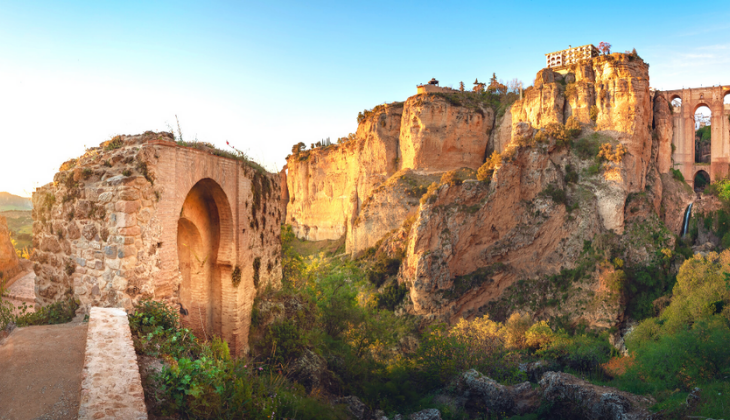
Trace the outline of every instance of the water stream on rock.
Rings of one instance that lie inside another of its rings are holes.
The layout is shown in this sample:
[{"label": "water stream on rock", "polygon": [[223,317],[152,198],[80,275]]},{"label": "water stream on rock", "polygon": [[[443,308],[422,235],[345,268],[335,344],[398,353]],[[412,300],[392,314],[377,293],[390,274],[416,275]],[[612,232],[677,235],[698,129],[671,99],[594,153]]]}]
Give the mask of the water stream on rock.
[{"label": "water stream on rock", "polygon": [[684,222],[683,225],[680,236],[681,237],[683,238],[686,234],[688,230],[688,226],[689,220],[691,214],[691,210],[694,203],[690,203],[687,208],[685,212]]}]

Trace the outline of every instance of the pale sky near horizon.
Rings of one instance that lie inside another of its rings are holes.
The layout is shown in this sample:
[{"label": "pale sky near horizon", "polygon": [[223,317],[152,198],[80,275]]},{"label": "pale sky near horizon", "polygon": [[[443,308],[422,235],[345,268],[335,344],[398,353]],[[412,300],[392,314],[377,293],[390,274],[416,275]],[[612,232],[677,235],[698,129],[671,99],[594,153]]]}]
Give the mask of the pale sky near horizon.
[{"label": "pale sky near horizon", "polygon": [[595,3],[515,2],[307,2],[186,2],[0,1],[0,190],[28,197],[35,187],[49,183],[61,163],[116,135],[165,130],[179,117],[184,139],[207,141],[224,148],[227,140],[272,170],[281,168],[294,143],[314,143],[328,136],[333,140],[356,130],[356,113],[387,101],[404,100],[415,93],[415,86],[435,76],[444,85],[471,84],[474,78],[486,81],[495,72],[500,79],[520,78],[528,86],[545,63],[544,54],[568,47],[608,40],[618,52],[634,49],[650,64],[651,86],[661,89],[730,84],[730,2],[711,0],[690,8],[686,2],[660,1]]}]

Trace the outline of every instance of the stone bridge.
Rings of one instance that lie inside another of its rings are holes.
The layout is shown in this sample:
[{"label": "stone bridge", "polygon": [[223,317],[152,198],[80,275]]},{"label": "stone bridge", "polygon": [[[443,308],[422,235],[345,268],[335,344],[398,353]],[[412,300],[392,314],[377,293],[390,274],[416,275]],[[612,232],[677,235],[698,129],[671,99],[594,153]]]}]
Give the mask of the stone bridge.
[{"label": "stone bridge", "polygon": [[[702,171],[706,172],[712,182],[728,176],[730,161],[730,104],[724,103],[725,99],[730,93],[730,85],[720,86],[661,91],[669,102],[680,99],[682,105],[673,109],[673,128],[672,143],[675,149],[673,156],[673,167],[681,171],[685,179],[690,185],[694,186],[695,177]],[[702,106],[708,107],[711,111],[711,163],[695,163],[695,112]]]}]

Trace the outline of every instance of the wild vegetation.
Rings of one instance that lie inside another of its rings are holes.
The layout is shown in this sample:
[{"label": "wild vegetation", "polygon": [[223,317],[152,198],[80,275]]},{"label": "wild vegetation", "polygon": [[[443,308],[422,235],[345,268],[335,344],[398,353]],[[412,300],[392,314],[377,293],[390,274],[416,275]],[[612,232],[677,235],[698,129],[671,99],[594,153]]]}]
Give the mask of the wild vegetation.
[{"label": "wild vegetation", "polygon": [[[164,368],[145,383],[146,396],[156,414],[200,418],[262,418],[349,418],[340,396],[355,395],[369,407],[389,414],[414,412],[426,408],[439,408],[444,419],[486,418],[491,414],[445,405],[438,395],[450,395],[452,381],[467,369],[474,369],[506,385],[532,380],[520,366],[541,360],[551,370],[561,370],[581,375],[595,383],[655,397],[666,419],[684,415],[719,416],[723,400],[712,396],[729,392],[726,378],[730,364],[730,305],[730,252],[691,258],[683,264],[675,281],[668,268],[684,254],[661,248],[653,265],[642,267],[624,265],[616,238],[607,238],[599,249],[586,244],[585,264],[548,280],[548,284],[569,286],[605,260],[616,274],[615,290],[626,295],[633,317],[644,320],[627,339],[631,357],[621,356],[609,343],[609,332],[564,323],[560,318],[537,320],[523,312],[506,310],[501,322],[486,314],[450,325],[422,323],[401,310],[408,300],[406,289],[395,281],[402,255],[392,258],[372,250],[355,262],[338,258],[340,244],[326,244],[326,252],[300,244],[289,227],[282,228],[284,278],[281,289],[267,289],[257,296],[252,316],[251,353],[242,359],[231,358],[226,343],[216,338],[205,342],[180,325],[177,309],[151,301],[142,302],[130,317],[137,352],[163,361]],[[669,305],[663,310],[652,306],[653,300],[673,289]],[[690,407],[682,403],[696,386],[704,390]],[[548,408],[523,418],[552,418]]]}]

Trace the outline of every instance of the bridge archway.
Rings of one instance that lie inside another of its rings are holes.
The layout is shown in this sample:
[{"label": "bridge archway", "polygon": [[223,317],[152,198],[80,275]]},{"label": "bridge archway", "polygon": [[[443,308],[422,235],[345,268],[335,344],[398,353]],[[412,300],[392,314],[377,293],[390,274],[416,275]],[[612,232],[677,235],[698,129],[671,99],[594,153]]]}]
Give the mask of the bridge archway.
[{"label": "bridge archway", "polygon": [[700,170],[695,173],[693,180],[693,187],[695,192],[703,192],[706,186],[710,184],[710,175],[704,170]]},{"label": "bridge archway", "polygon": [[[662,92],[669,99],[670,103],[674,102],[672,108],[672,125],[671,129],[672,141],[672,167],[682,172],[687,182],[692,179],[697,170],[704,170],[709,174],[711,181],[729,176],[730,172],[730,86],[726,85],[695,88],[687,88]],[[702,119],[707,127],[700,134],[701,145],[697,142],[699,123]],[[695,115],[699,111],[705,118],[699,118]]]},{"label": "bridge archway", "polygon": [[711,163],[712,157],[712,129],[711,125],[712,113],[711,109],[704,103],[698,103],[695,107],[693,116],[695,133],[694,137],[695,143],[694,163]]},{"label": "bridge archway", "polygon": [[192,329],[198,337],[206,338],[223,335],[222,310],[223,306],[222,283],[225,274],[230,274],[230,256],[233,245],[232,216],[230,205],[225,193],[218,183],[207,177],[199,181],[190,189],[181,208],[177,225],[177,242],[179,269],[182,276],[179,293],[183,324]]}]

